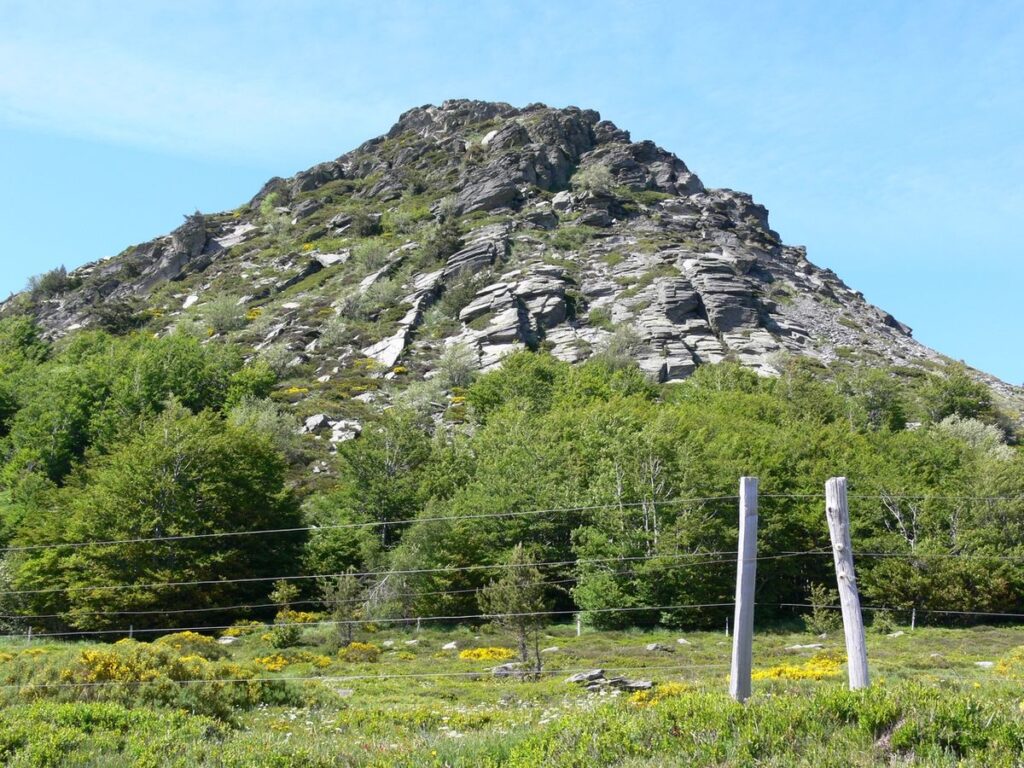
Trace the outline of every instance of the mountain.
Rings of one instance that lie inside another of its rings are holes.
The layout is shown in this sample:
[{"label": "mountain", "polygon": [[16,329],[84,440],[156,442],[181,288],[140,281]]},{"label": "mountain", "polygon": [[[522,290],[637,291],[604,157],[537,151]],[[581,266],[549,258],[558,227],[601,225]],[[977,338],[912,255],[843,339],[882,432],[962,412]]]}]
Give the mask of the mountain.
[{"label": "mountain", "polygon": [[[384,136],[287,179],[272,178],[247,205],[228,213],[191,215],[176,231],[65,275],[61,270],[38,278],[31,290],[0,304],[0,313],[31,312],[52,339],[89,325],[119,331],[143,325],[156,333],[193,321],[293,374],[292,390],[338,390],[369,402],[378,379],[432,377],[446,354],[471,368],[490,369],[516,347],[540,348],[573,363],[598,353],[627,355],[660,382],[686,378],[700,364],[732,359],[770,376],[793,354],[830,366],[858,363],[932,372],[951,361],[913,339],[910,328],[871,304],[830,270],[812,264],[803,247],[786,245],[769,225],[767,209],[743,192],[707,188],[680,158],[648,141],[633,142],[629,134],[590,110],[458,100],[409,110]],[[1003,397],[1020,404],[1021,390],[975,371]]]}]

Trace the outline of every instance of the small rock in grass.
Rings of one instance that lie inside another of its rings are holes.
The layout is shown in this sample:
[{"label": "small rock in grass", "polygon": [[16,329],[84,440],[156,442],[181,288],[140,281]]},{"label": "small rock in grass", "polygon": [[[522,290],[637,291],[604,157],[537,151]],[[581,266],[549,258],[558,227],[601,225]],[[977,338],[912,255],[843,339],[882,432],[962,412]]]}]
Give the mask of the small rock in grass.
[{"label": "small rock in grass", "polygon": [[417,639],[414,639],[410,640],[404,641],[404,644],[408,646],[413,646],[418,644],[419,640]]},{"label": "small rock in grass", "polygon": [[381,643],[382,647],[390,648],[394,646],[396,641],[392,640],[386,640]]},{"label": "small rock in grass", "polygon": [[557,646],[552,646],[543,649],[539,652],[544,653],[552,653],[557,652],[561,649]]},{"label": "small rock in grass", "polygon": [[905,631],[897,631],[895,632],[889,633],[888,632],[887,637],[894,638],[900,637],[905,635]]},{"label": "small rock in grass", "polygon": [[593,670],[587,671],[574,674],[565,680],[566,683],[575,684],[579,684],[592,682],[604,679],[604,671],[601,669],[595,669]]},{"label": "small rock in grass", "polygon": [[495,667],[491,670],[493,675],[496,677],[522,677],[525,673],[522,668],[522,662],[511,662],[509,663],[500,665]]},{"label": "small rock in grass", "polygon": [[785,647],[785,650],[793,650],[816,649],[822,649],[824,644],[817,643],[812,644],[797,644]]},{"label": "small rock in grass", "polygon": [[651,643],[646,645],[646,650],[652,652],[657,652],[674,653],[675,649],[669,646],[664,645],[659,643]]},{"label": "small rock in grass", "polygon": [[218,639],[217,642],[222,645],[229,645],[233,644],[237,642],[239,638],[232,636],[226,636]]},{"label": "small rock in grass", "polygon": [[678,638],[676,641],[677,644],[682,645],[689,645],[691,644],[687,639],[683,638]]},{"label": "small rock in grass", "polygon": [[990,668],[994,666],[994,662],[990,661],[977,661],[974,665],[983,668]]},{"label": "small rock in grass", "polygon": [[457,643],[453,641],[442,646],[442,650],[457,650]]}]

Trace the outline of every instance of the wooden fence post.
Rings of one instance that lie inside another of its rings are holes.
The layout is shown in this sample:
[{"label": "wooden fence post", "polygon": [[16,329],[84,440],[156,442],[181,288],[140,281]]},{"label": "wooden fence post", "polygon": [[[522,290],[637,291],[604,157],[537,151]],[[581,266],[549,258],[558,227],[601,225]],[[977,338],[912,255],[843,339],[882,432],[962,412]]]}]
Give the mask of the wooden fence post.
[{"label": "wooden fence post", "polygon": [[729,693],[735,700],[742,703],[751,696],[752,650],[754,606],[754,592],[756,571],[758,510],[757,500],[758,478],[744,477],[740,479],[739,502],[739,535],[735,608],[733,626],[733,647]]},{"label": "wooden fence post", "polygon": [[826,514],[833,551],[844,629],[847,654],[850,690],[868,687],[869,681],[864,628],[854,568],[847,499],[846,477],[830,478],[826,484]]}]

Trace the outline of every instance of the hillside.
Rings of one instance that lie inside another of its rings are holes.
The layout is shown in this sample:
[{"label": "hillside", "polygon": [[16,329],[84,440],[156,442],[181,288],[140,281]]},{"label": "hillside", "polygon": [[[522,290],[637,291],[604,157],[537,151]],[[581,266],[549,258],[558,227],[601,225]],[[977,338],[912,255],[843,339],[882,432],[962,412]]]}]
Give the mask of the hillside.
[{"label": "hillside", "polygon": [[[517,556],[544,563],[543,603],[601,629],[641,626],[718,627],[719,613],[672,608],[728,603],[731,599],[737,479],[760,477],[766,521],[758,598],[762,618],[785,619],[832,581],[821,512],[823,482],[834,475],[850,478],[855,548],[885,555],[857,565],[865,598],[892,609],[1019,613],[1024,580],[1024,457],[1017,445],[1019,391],[938,355],[912,339],[910,330],[779,239],[768,226],[766,210],[739,192],[706,189],[678,158],[584,111],[460,101],[408,111],[388,134],[290,179],[272,179],[247,205],[226,214],[193,214],[173,233],[70,273],[55,269],[3,304],[0,321],[0,620],[14,629],[111,633],[218,627],[334,605],[323,590],[345,588],[366,617],[482,616],[490,570]],[[679,574],[686,558],[710,558],[696,581]]]},{"label": "hillside", "polygon": [[[787,356],[801,356],[829,366],[855,364],[935,371],[950,361],[912,339],[910,328],[868,302],[830,270],[814,266],[802,247],[785,245],[768,224],[768,211],[743,192],[707,188],[681,159],[648,141],[633,142],[629,134],[590,110],[452,100],[407,111],[386,135],[287,179],[272,178],[249,203],[230,213],[192,215],[172,233],[69,273],[52,272],[0,307],[1,314],[30,312],[52,339],[91,325],[120,332],[140,326],[159,333],[195,320],[246,352],[269,360],[293,389],[324,394],[329,402],[352,395],[373,401],[378,379],[435,377],[442,357],[461,368],[490,370],[515,348],[545,349],[561,360],[577,363],[607,350],[633,359],[656,381],[682,380],[702,364],[733,360],[769,376],[779,372]],[[1011,413],[1020,409],[1021,390],[975,372],[1008,400]]]}]

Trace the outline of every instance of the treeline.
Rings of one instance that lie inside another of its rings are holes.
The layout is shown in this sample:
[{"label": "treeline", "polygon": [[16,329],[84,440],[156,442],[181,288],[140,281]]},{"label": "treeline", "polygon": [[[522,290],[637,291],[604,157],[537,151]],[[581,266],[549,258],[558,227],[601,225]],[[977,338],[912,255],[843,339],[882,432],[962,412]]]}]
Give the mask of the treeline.
[{"label": "treeline", "polygon": [[[47,616],[31,624],[76,629],[212,624],[269,616],[274,577],[355,573],[363,618],[472,615],[480,612],[478,592],[489,580],[520,543],[546,581],[547,603],[562,611],[580,610],[596,626],[717,624],[724,611],[671,607],[731,602],[735,565],[737,479],[744,474],[761,478],[760,562],[757,596],[763,618],[792,616],[780,603],[806,603],[813,587],[834,582],[821,496],[829,476],[848,476],[860,581],[866,604],[919,610],[1018,611],[1024,588],[1024,501],[1024,465],[1011,432],[986,389],[956,367],[934,374],[865,369],[829,373],[795,359],[781,377],[767,380],[733,364],[705,366],[683,384],[655,386],[632,366],[605,356],[574,368],[544,354],[522,353],[443,399],[410,397],[384,412],[332,458],[334,481],[312,494],[297,479],[309,474],[294,415],[268,399],[276,383],[269,367],[244,363],[231,347],[180,333],[160,338],[82,332],[55,346],[42,342],[28,320],[0,322],[0,507],[4,553],[0,594],[4,616]],[[296,533],[79,546],[74,543],[287,528],[310,528]],[[298,578],[298,602],[314,603],[320,593],[318,578]]]}]

